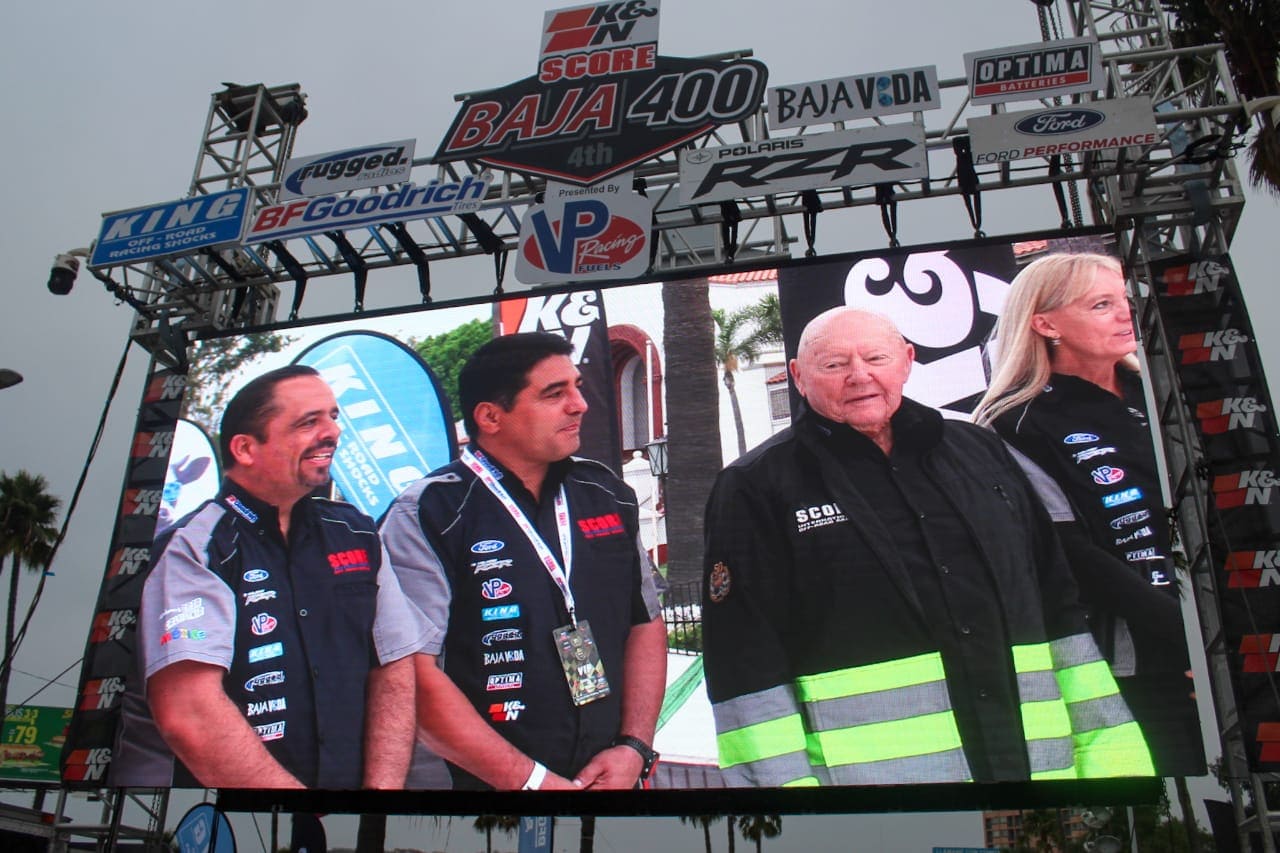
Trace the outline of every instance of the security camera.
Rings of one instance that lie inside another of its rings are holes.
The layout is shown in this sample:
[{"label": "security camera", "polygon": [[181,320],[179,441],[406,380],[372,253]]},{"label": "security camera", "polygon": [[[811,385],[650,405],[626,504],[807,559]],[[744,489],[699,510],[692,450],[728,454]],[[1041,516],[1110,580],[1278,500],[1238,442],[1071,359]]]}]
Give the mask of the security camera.
[{"label": "security camera", "polygon": [[71,254],[64,253],[56,256],[47,285],[49,291],[56,295],[66,295],[71,292],[81,263]]}]

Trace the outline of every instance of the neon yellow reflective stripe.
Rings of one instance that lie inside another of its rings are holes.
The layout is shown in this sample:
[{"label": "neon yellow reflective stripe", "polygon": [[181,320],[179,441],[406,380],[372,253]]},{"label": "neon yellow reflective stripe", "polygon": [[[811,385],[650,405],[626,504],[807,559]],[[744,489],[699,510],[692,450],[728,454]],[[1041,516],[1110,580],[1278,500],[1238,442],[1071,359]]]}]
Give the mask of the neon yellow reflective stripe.
[{"label": "neon yellow reflective stripe", "polygon": [[962,744],[953,714],[949,711],[880,723],[867,724],[849,728],[817,733],[817,738],[828,766],[903,758],[960,748]]},{"label": "neon yellow reflective stripe", "polygon": [[716,737],[721,767],[731,767],[739,764],[753,762],[806,749],[803,725],[799,714],[792,714],[785,717],[721,733]]},{"label": "neon yellow reflective stripe", "polygon": [[1036,644],[1015,646],[1011,648],[1016,673],[1023,673],[1053,669],[1052,655],[1049,642]]},{"label": "neon yellow reflective stripe", "polygon": [[1054,779],[1073,779],[1078,778],[1076,767],[1067,767],[1069,768],[1031,772],[1031,779],[1034,781]]},{"label": "neon yellow reflective stripe", "polygon": [[821,783],[816,777],[811,776],[784,783],[781,787],[787,788],[794,787],[818,787]]},{"label": "neon yellow reflective stripe", "polygon": [[799,677],[795,680],[802,701],[813,702],[846,697],[859,694],[908,687],[946,679],[940,653],[932,652],[913,657]]},{"label": "neon yellow reflective stripe", "polygon": [[1105,659],[1061,670],[1057,673],[1058,681],[1065,700],[1069,702],[1085,701],[1118,693],[1117,686]]},{"label": "neon yellow reflective stripe", "polygon": [[1093,778],[1127,776],[1154,776],[1155,772],[1145,741],[1137,721],[1080,734],[1075,737],[1078,776],[1082,778]]},{"label": "neon yellow reflective stripe", "polygon": [[1021,713],[1025,737],[1028,741],[1040,739],[1066,737],[1073,733],[1069,715],[1063,702],[1057,699],[1035,702],[1021,703]]}]

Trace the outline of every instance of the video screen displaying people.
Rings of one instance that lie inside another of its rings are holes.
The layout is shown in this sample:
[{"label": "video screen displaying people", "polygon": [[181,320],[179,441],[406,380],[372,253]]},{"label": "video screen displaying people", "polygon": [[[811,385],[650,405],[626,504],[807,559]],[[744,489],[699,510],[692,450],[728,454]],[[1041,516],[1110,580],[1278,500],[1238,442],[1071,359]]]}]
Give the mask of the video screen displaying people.
[{"label": "video screen displaying people", "polygon": [[[776,273],[630,285],[299,327],[193,345],[182,429],[206,443],[174,442],[164,525],[136,582],[137,626],[121,639],[130,654],[117,673],[127,684],[110,770],[111,785],[496,791],[896,785],[1202,775],[1204,762],[1172,546],[1124,274],[1104,236],[1013,242],[989,240],[785,264]],[[691,445],[716,455],[696,477],[679,469]]]}]

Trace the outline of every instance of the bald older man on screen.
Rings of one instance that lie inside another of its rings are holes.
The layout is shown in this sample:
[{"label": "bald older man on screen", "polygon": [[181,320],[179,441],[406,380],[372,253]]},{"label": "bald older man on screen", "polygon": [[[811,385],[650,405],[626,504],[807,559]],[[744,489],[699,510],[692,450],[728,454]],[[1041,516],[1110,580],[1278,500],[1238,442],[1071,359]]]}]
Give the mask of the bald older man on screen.
[{"label": "bald older man on screen", "polygon": [[1090,635],[1049,517],[996,434],[943,416],[902,396],[915,353],[888,317],[840,306],[816,316],[804,329],[789,373],[804,403],[791,426],[729,465],[719,476],[707,506],[703,620],[707,685],[716,720],[719,762],[729,784],[755,786],[900,784],[1152,775],[1149,751]]}]

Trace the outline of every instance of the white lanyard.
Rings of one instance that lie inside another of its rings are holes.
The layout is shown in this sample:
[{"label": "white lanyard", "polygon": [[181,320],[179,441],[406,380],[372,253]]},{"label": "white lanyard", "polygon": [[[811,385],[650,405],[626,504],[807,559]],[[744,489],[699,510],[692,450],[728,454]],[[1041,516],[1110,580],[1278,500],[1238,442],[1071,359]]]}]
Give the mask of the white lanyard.
[{"label": "white lanyard", "polygon": [[460,459],[489,490],[502,505],[529,541],[551,578],[562,594],[571,623],[577,628],[574,597],[568,583],[572,560],[572,531],[570,526],[568,503],[562,483],[554,499],[555,518],[558,536],[564,561],[563,569],[540,534],[499,481],[488,459],[479,458],[467,448],[463,448]]}]

